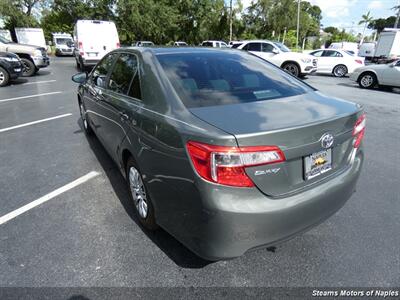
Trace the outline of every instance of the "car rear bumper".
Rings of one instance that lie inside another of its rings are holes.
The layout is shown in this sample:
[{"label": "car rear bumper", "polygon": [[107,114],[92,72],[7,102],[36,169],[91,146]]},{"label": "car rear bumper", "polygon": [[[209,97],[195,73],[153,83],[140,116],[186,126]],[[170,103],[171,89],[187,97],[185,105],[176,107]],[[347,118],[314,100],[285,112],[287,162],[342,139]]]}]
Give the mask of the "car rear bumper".
[{"label": "car rear bumper", "polygon": [[198,185],[198,190],[201,195],[202,207],[201,216],[190,217],[189,227],[183,229],[191,231],[181,241],[200,257],[211,260],[227,259],[237,257],[252,249],[276,244],[290,238],[319,224],[340,209],[353,193],[361,168],[363,160],[363,150],[358,150],[353,162],[340,174],[310,189],[294,195],[283,198],[269,198],[255,188],[234,188],[214,185],[201,181]]},{"label": "car rear bumper", "polygon": [[89,66],[93,66],[97,64],[100,60],[101,59],[91,59],[83,58],[82,56],[82,63],[83,61],[84,65]]}]

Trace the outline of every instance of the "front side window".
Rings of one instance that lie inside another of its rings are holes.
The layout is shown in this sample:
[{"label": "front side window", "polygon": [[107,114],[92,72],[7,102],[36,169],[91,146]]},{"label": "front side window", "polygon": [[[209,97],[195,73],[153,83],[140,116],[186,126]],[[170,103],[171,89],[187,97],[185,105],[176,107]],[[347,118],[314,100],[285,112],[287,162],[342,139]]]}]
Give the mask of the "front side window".
[{"label": "front side window", "polygon": [[101,60],[101,61],[95,68],[92,72],[91,79],[94,84],[99,87],[104,88],[106,87],[106,81],[107,75],[111,68],[114,61],[116,55],[114,53],[108,55]]},{"label": "front side window", "polygon": [[108,89],[116,93],[126,95],[134,98],[141,99],[140,92],[139,70],[138,65],[138,60],[136,55],[123,53],[119,56],[116,61],[108,82]]},{"label": "front side window", "polygon": [[261,50],[261,43],[249,43],[243,47],[244,50],[249,51],[253,51],[260,52]]},{"label": "front side window", "polygon": [[274,48],[274,46],[268,43],[263,43],[262,46],[262,50],[263,52],[272,53]]},{"label": "front side window", "polygon": [[323,53],[323,57],[343,57],[342,54],[336,51],[329,50],[325,50]]},{"label": "front side window", "polygon": [[206,52],[194,53],[169,53],[159,54],[156,56],[160,63],[167,77],[185,106],[190,108],[194,107],[224,105],[269,100],[298,95],[306,93],[312,89],[305,84],[259,58],[245,52],[237,51],[224,52],[225,53],[210,53]]},{"label": "front side window", "polygon": [[316,51],[311,53],[311,55],[315,56],[316,57],[321,57],[323,52],[323,50],[319,50],[321,51]]}]

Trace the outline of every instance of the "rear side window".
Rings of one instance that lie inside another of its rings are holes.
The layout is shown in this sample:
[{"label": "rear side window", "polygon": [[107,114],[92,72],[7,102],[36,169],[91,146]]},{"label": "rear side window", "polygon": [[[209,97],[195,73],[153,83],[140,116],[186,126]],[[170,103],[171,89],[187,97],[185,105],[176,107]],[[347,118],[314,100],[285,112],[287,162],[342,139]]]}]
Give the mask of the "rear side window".
[{"label": "rear side window", "polygon": [[211,42],[204,42],[203,41],[202,46],[207,47],[213,47],[213,43]]},{"label": "rear side window", "polygon": [[101,61],[95,68],[92,72],[91,79],[92,77],[92,81],[96,86],[100,87],[105,88],[106,80],[107,75],[111,68],[115,58],[116,54],[113,53],[108,55],[101,60]]},{"label": "rear side window", "polygon": [[108,89],[114,92],[132,97],[134,98],[141,99],[140,85],[139,74],[138,61],[136,56],[131,54],[121,54],[116,61],[108,82]]},{"label": "rear side window", "polygon": [[291,76],[261,59],[245,52],[233,51],[219,52],[181,53],[177,54],[173,53],[158,54],[157,57],[169,80],[176,91],[180,98],[187,107],[211,106],[253,102],[274,99],[302,94],[312,90],[312,89]]}]

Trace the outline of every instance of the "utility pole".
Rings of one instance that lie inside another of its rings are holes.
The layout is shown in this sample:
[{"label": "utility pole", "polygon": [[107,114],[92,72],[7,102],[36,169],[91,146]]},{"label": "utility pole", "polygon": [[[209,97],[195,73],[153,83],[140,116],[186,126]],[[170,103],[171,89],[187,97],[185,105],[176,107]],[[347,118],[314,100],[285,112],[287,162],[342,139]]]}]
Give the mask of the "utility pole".
[{"label": "utility pole", "polygon": [[232,41],[233,35],[233,15],[232,0],[230,0],[230,42]]},{"label": "utility pole", "polygon": [[300,4],[301,0],[298,0],[298,4],[297,17],[297,28],[296,43],[296,47],[298,50],[299,46],[299,36],[300,20]]}]

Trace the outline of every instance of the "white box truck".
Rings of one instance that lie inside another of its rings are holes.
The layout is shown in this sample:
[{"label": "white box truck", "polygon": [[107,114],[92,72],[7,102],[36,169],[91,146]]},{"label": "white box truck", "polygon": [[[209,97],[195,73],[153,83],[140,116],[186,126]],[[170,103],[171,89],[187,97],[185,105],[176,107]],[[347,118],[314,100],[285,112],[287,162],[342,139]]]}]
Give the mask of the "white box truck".
[{"label": "white box truck", "polygon": [[120,47],[120,44],[117,30],[114,22],[95,20],[78,20],[74,27],[74,41],[75,45],[74,54],[78,68],[84,71],[86,66],[94,66],[108,52]]},{"label": "white box truck", "polygon": [[41,47],[47,49],[46,43],[43,30],[42,28],[15,28],[15,32],[18,43]]},{"label": "white box truck", "polygon": [[400,57],[400,29],[389,28],[385,28],[381,33],[378,40],[375,51],[374,57],[374,61],[384,60],[389,61],[396,59]]},{"label": "white box truck", "polygon": [[71,35],[72,34],[64,33],[52,33],[53,39],[53,44],[55,48],[55,55],[58,56],[64,56],[68,55],[72,56],[74,47],[73,46],[73,39]]}]

